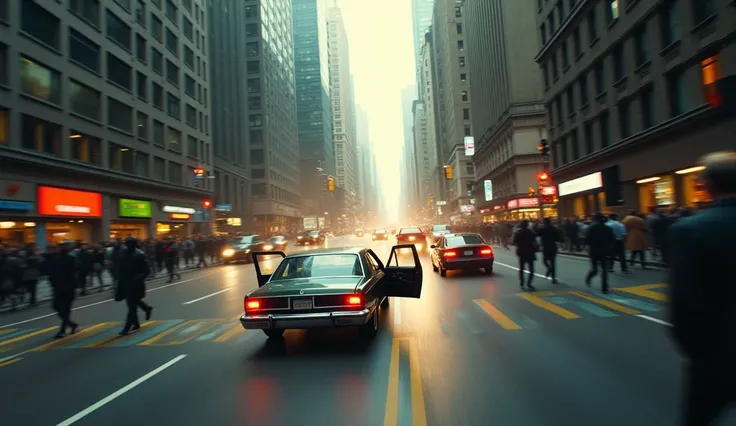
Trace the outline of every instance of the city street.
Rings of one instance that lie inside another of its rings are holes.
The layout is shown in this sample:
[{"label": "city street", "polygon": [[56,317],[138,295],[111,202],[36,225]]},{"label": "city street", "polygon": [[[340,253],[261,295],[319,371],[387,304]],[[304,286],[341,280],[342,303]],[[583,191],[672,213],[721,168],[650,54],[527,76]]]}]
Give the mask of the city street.
[{"label": "city street", "polygon": [[[433,272],[427,255],[423,260],[424,286],[421,300],[391,299],[391,306],[381,312],[381,332],[369,347],[360,344],[356,330],[287,331],[284,345],[268,344],[262,331],[244,331],[238,322],[244,294],[257,286],[252,265],[220,266],[190,273],[174,284],[150,283],[147,301],[156,308],[139,333],[118,337],[125,314],[125,305],[111,301],[108,293],[77,300],[73,318],[82,325],[78,334],[54,342],[58,321],[47,306],[0,315],[0,378],[4,390],[0,405],[3,425],[170,425],[339,426],[349,425],[546,426],[672,426],[677,424],[682,362],[669,336],[663,271],[634,269],[632,275],[612,274],[612,293],[603,296],[598,278],[591,289],[583,284],[588,262],[581,258],[559,257],[559,285],[538,276],[534,293],[520,292],[514,251],[497,247],[494,274],[448,272],[446,279]],[[328,239],[328,247],[370,245],[386,260],[391,243],[374,244],[366,238],[348,236]],[[536,273],[545,275],[540,260]]]}]

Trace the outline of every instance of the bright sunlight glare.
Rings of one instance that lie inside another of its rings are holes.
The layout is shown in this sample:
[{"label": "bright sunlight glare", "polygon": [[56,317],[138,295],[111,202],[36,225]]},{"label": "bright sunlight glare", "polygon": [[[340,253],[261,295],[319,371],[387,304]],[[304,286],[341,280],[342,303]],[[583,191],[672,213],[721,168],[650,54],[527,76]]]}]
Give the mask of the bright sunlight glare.
[{"label": "bright sunlight glare", "polygon": [[356,102],[367,112],[370,123],[371,142],[376,160],[378,192],[385,219],[394,224],[399,219],[400,175],[400,162],[404,141],[402,118],[401,90],[415,82],[411,9],[411,0],[339,0],[349,39],[351,70],[354,76]]}]

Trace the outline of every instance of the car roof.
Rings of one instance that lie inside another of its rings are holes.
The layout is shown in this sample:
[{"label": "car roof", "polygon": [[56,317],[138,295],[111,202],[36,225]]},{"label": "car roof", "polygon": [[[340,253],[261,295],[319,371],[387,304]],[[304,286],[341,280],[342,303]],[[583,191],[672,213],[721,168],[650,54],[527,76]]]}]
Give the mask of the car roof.
[{"label": "car roof", "polygon": [[295,252],[290,254],[286,256],[287,258],[305,256],[315,255],[334,254],[359,254],[365,250],[365,248],[359,247],[340,247],[336,248],[328,248],[313,250]]}]

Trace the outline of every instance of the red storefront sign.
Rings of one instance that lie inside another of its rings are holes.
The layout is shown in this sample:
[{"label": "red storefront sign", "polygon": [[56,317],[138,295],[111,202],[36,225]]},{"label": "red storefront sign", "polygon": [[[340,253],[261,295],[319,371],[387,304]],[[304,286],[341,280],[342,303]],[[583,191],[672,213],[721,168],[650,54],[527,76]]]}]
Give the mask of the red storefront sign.
[{"label": "red storefront sign", "polygon": [[542,196],[553,196],[557,194],[557,190],[556,186],[548,186],[542,188],[541,193]]},{"label": "red storefront sign", "polygon": [[522,198],[517,200],[519,208],[529,208],[538,207],[539,205],[539,200],[536,198]]},{"label": "red storefront sign", "polygon": [[509,209],[513,209],[518,208],[518,200],[511,200],[507,202],[507,208]]},{"label": "red storefront sign", "polygon": [[100,193],[89,192],[65,189],[43,186],[38,186],[38,214],[45,216],[82,217],[99,218],[102,214],[102,197]]}]

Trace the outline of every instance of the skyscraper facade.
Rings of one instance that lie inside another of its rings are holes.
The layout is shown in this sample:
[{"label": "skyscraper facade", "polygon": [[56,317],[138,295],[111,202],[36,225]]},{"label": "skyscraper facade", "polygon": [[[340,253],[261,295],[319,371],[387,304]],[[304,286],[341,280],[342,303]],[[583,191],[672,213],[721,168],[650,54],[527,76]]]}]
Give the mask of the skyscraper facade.
[{"label": "skyscraper facade", "polygon": [[301,178],[301,194],[303,213],[308,216],[320,215],[329,210],[330,195],[326,185],[327,176],[336,174],[334,155],[332,108],[330,100],[330,80],[326,6],[324,0],[292,0],[294,52],[297,104],[298,132]]},{"label": "skyscraper facade", "polygon": [[294,58],[291,5],[291,0],[258,0],[246,4],[246,18],[242,25],[258,30],[258,38],[246,43],[246,55],[248,59],[247,91],[248,96],[250,139],[251,190],[254,228],[258,232],[276,232],[284,228],[302,226],[302,218],[300,190],[299,146],[297,137],[296,92],[294,80]]},{"label": "skyscraper facade", "polygon": [[[422,87],[424,76],[421,72],[421,50],[425,39],[425,35],[432,23],[434,0],[412,0],[412,13],[413,35],[415,58],[415,63],[418,89]],[[423,100],[424,93],[418,92],[418,99]]]},{"label": "skyscraper facade", "polygon": [[418,202],[422,205],[431,205],[434,200],[434,195],[432,192],[432,172],[430,156],[429,139],[429,130],[426,104],[422,101],[418,100],[413,103],[412,113],[413,115],[413,139],[415,159],[417,174],[417,184]]},{"label": "skyscraper facade", "polygon": [[429,155],[428,166],[430,170],[430,185],[428,190],[434,197],[435,201],[440,201],[445,177],[443,165],[444,160],[441,155],[442,151],[438,145],[437,130],[437,118],[436,103],[434,89],[434,66],[432,52],[432,34],[431,29],[425,34],[421,54],[421,61],[422,85],[419,90],[426,109],[427,125],[427,140]]},{"label": "skyscraper facade", "polygon": [[[328,35],[331,90],[333,121],[334,149],[337,185],[343,188],[346,193],[356,194],[357,184],[357,147],[354,139],[355,131],[355,112],[352,78],[350,71],[348,39],[340,8],[331,6],[328,10]],[[344,198],[349,201],[349,196]]]},{"label": "skyscraper facade", "polygon": [[[369,119],[367,113],[358,105],[356,105],[356,120],[358,147],[359,169],[360,176],[359,181],[359,198],[362,205],[367,208],[371,208],[371,201],[370,199],[373,188],[372,164],[371,163],[373,154],[370,137]],[[375,213],[375,206],[373,210]]]},{"label": "skyscraper facade", "polygon": [[417,204],[419,197],[417,185],[418,181],[414,146],[413,127],[413,116],[412,109],[417,90],[415,85],[411,85],[404,88],[401,93],[402,116],[403,126],[403,145],[402,158],[400,166],[401,176],[401,194],[402,198],[400,206],[402,214],[409,206]]}]

